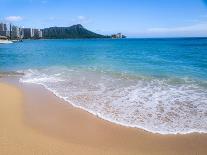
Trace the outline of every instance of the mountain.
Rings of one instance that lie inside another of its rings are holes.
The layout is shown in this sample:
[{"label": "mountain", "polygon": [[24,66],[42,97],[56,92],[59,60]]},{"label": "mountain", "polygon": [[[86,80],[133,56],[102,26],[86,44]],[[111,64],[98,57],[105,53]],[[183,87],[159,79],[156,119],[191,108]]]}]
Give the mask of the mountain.
[{"label": "mountain", "polygon": [[43,29],[43,38],[48,39],[65,39],[69,38],[73,39],[90,38],[107,38],[107,36],[101,35],[88,30],[81,25],[82,24],[78,24],[68,27],[52,27]]}]

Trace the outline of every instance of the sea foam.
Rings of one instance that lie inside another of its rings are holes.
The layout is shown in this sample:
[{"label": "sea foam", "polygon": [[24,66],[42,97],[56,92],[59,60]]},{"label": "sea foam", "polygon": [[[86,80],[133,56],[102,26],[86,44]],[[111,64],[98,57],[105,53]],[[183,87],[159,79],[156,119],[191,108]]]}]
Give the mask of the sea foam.
[{"label": "sea foam", "polygon": [[74,69],[63,67],[49,67],[51,68],[39,69],[31,69],[23,71],[24,75],[20,80],[20,82],[27,83],[33,83],[42,85],[47,89],[53,92],[57,96],[68,102],[74,106],[85,110],[101,118],[124,126],[140,128],[150,132],[164,134],[183,134],[195,132],[203,133],[207,133],[207,89],[201,84],[189,79],[169,78],[146,77],[142,76],[130,76],[126,74],[119,74],[93,70]]}]

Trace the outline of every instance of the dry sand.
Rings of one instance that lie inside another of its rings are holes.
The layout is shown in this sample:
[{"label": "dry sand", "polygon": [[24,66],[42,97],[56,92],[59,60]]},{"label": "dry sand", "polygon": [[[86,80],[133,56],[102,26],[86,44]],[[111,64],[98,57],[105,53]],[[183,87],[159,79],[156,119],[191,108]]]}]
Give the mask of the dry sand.
[{"label": "dry sand", "polygon": [[166,135],[152,134],[138,129],[123,127],[100,119],[82,110],[73,107],[67,103],[54,96],[53,94],[39,86],[35,85],[19,85],[3,84],[0,84],[0,155],[54,155],[70,154],[74,155],[78,154],[91,155],[95,154],[98,155],[104,154],[119,155],[123,154],[136,155],[207,155],[207,134],[170,135]]}]

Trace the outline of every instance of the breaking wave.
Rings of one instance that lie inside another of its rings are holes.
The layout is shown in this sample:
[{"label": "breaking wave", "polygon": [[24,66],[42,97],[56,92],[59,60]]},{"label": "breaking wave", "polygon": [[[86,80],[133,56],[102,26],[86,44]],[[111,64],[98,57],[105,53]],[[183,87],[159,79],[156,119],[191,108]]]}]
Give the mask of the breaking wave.
[{"label": "breaking wave", "polygon": [[72,104],[74,106],[85,110],[101,118],[121,125],[140,128],[154,133],[167,134],[183,134],[195,132],[207,133],[207,85],[206,81],[196,81],[191,79],[171,78],[164,78],[141,76],[134,76],[126,74],[122,74],[95,70],[74,69],[63,67],[49,67],[51,68],[39,69],[32,69],[21,71],[25,74],[20,80],[20,82],[27,83],[33,83],[42,85],[47,89],[53,92],[57,96]]}]

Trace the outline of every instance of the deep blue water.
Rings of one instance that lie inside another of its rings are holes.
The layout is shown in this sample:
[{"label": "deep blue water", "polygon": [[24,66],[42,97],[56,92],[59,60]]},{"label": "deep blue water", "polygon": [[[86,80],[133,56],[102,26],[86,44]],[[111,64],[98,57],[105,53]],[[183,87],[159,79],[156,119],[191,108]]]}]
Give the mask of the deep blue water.
[{"label": "deep blue water", "polygon": [[24,72],[25,76],[20,79],[21,82],[37,83],[43,85],[58,96],[73,104],[75,106],[86,110],[104,119],[124,125],[142,128],[146,130],[165,134],[170,133],[207,132],[207,38],[175,38],[173,39],[132,39],[112,40],[108,39],[102,40],[30,40],[19,43],[4,45],[0,45],[0,71],[13,71]]},{"label": "deep blue water", "polygon": [[88,67],[121,72],[125,72],[156,76],[174,76],[200,78],[207,79],[207,39],[192,39],[135,39],[113,40],[44,40],[24,41],[23,43],[19,43],[7,45],[0,45],[0,70],[10,70],[47,67],[56,65],[57,66],[62,65],[72,67]]}]

